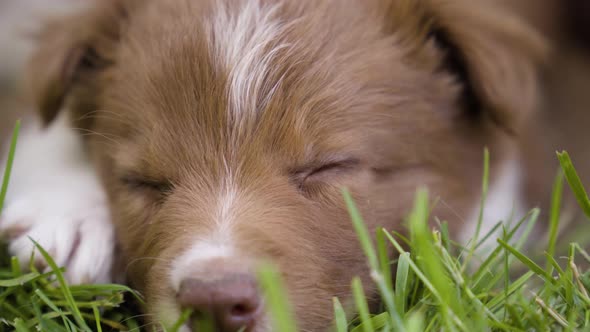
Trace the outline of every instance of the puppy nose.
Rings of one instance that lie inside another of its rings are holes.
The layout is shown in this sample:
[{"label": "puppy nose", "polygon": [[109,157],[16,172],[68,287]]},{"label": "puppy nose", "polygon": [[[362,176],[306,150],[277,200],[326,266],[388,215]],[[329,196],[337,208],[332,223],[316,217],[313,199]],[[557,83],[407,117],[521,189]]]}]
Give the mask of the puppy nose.
[{"label": "puppy nose", "polygon": [[235,332],[243,328],[248,331],[254,326],[261,302],[256,281],[252,276],[239,274],[235,275],[225,276],[221,279],[210,281],[205,281],[197,279],[186,279],[181,282],[180,289],[178,295],[178,303],[184,308],[193,308],[196,316],[207,316],[212,317],[216,326],[216,331],[227,332]]}]

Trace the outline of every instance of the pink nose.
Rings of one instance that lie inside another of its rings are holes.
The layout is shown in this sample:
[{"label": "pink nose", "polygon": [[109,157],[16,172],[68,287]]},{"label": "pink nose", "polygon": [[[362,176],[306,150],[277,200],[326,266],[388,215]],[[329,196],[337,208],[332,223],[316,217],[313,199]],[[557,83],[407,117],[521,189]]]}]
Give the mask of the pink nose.
[{"label": "pink nose", "polygon": [[252,276],[241,274],[229,275],[217,280],[211,281],[205,281],[197,279],[186,279],[181,282],[180,288],[177,299],[179,304],[184,308],[193,308],[196,316],[202,316],[206,315],[213,318],[216,327],[216,331],[225,332],[236,332],[243,328],[248,332],[255,325],[261,304],[256,281]]}]

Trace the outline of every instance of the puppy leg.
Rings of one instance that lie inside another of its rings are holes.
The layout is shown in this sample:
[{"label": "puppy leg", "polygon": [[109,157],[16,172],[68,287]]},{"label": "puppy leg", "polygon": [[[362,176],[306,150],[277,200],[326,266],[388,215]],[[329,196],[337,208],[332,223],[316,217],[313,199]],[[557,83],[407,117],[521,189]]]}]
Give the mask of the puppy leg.
[{"label": "puppy leg", "polygon": [[[8,239],[10,252],[19,258],[23,267],[27,266],[34,246],[30,238],[34,239],[50,253],[59,265],[66,268],[66,277],[73,284],[100,282],[109,282],[113,257],[114,233],[105,195],[93,168],[88,161],[84,153],[81,140],[68,123],[66,112],[62,112],[62,116],[47,129],[40,129],[39,124],[27,124],[20,135],[7,197],[3,210],[0,215],[0,235]],[[35,253],[35,264],[45,268],[46,264],[39,253]],[[0,167],[4,168],[5,161]]]}]

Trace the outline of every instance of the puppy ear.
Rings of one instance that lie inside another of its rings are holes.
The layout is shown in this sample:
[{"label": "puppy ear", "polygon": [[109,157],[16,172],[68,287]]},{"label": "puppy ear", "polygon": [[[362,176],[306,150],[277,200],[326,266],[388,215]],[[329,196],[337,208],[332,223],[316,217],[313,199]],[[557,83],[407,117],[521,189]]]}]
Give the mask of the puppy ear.
[{"label": "puppy ear", "polygon": [[436,58],[438,62],[432,66],[435,71],[447,71],[462,85],[465,106],[477,114],[487,116],[494,122],[510,132],[516,132],[521,125],[537,107],[538,93],[538,72],[548,53],[548,49],[543,38],[510,13],[503,12],[496,6],[488,2],[465,0],[393,0],[390,11],[400,42],[410,51],[408,58],[423,62],[429,62],[424,58]]},{"label": "puppy ear", "polygon": [[61,109],[79,70],[82,69],[87,50],[83,40],[77,40],[71,31],[65,30],[65,26],[56,24],[47,27],[45,32],[40,37],[41,45],[31,59],[28,70],[27,85],[43,121],[46,124],[50,123],[57,115]]},{"label": "puppy ear", "polygon": [[[83,92],[97,85],[95,81],[102,72],[114,63],[114,56],[116,45],[119,39],[122,20],[126,17],[125,8],[116,1],[109,0],[95,8],[74,15],[49,22],[45,25],[44,29],[38,36],[38,46],[31,59],[28,66],[26,82],[32,99],[35,103],[45,124],[50,123],[64,106],[76,108],[77,104],[91,106],[92,100],[75,102],[76,96],[82,94],[87,98],[95,94]],[[73,114],[82,116],[85,110],[79,109],[72,109]]]}]

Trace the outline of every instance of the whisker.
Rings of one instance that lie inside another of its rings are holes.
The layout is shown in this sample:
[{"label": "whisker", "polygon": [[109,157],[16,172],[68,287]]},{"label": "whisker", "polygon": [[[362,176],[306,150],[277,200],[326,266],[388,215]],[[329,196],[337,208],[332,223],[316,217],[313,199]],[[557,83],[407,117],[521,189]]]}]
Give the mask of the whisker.
[{"label": "whisker", "polygon": [[141,325],[136,328],[129,330],[129,332],[134,331],[140,331],[144,328],[150,326],[162,325],[159,323],[155,322],[151,322],[143,325]]},{"label": "whisker", "polygon": [[106,119],[110,119],[122,122],[125,119],[123,115],[119,113],[111,111],[103,110],[96,110],[87,113],[79,117],[78,120],[93,119],[97,119],[101,118]]},{"label": "whisker", "polygon": [[115,139],[117,138],[121,138],[121,137],[114,135],[110,135],[114,137],[110,137],[105,134],[94,131],[89,129],[81,128],[72,128],[81,132],[83,136],[88,136],[95,135],[101,137],[102,137],[117,145],[121,144]]},{"label": "whisker", "polygon": [[143,317],[154,316],[153,314],[138,314],[126,318],[120,321],[120,323],[122,323],[135,318],[139,318]]},{"label": "whisker", "polygon": [[454,215],[462,222],[465,223],[465,218],[461,216],[461,214],[454,208],[443,199],[441,198],[437,201],[440,203],[441,203]]},{"label": "whisker", "polygon": [[131,260],[125,267],[125,272],[127,272],[131,265],[132,265],[139,262],[139,261],[146,260],[162,261],[168,263],[168,260],[156,257],[142,257]]}]

